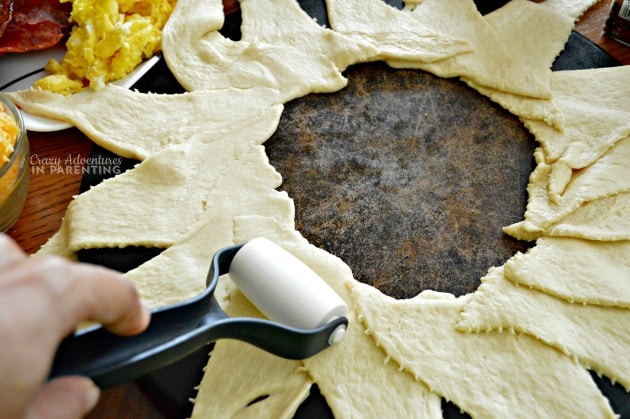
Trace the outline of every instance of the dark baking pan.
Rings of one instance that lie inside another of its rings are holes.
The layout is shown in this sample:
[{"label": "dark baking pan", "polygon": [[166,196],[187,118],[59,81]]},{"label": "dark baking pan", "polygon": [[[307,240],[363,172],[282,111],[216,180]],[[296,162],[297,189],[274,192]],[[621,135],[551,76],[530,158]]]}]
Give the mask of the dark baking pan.
[{"label": "dark baking pan", "polygon": [[[331,94],[313,94],[287,103],[278,130],[265,144],[270,161],[283,176],[283,187],[295,201],[297,227],[310,242],[342,258],[353,270],[357,279],[370,284],[397,298],[410,298],[426,288],[460,295],[474,291],[489,267],[500,265],[518,251],[525,251],[531,244],[518,241],[502,233],[501,227],[521,220],[527,200],[526,185],[534,164],[532,154],[537,144],[517,118],[455,79],[442,79],[421,71],[392,69],[382,63],[354,65],[345,72],[350,84],[342,91]],[[183,418],[190,416],[195,387],[200,381],[209,354],[203,351],[141,379],[139,383],[168,417]],[[619,65],[611,56],[576,32],[572,32],[565,49],[554,63],[553,70],[568,70],[607,67]],[[84,250],[80,259],[126,271],[159,253],[159,249],[128,248]],[[175,93],[183,91],[162,61],[135,86],[142,91]],[[630,396],[621,387],[593,374],[594,379],[610,400],[614,409],[624,417],[630,417]],[[323,418],[333,416],[315,385],[310,396],[297,411],[297,418]],[[325,4],[320,0],[302,0],[300,5],[321,24],[327,25]],[[235,40],[240,38],[240,13],[236,12],[226,18],[223,34]],[[478,1],[478,7],[485,14],[505,2]],[[465,417],[456,406],[444,403],[445,417]],[[83,186],[84,190],[103,180],[87,171]],[[109,156],[107,151],[97,148],[94,156]],[[394,7],[402,7],[402,1],[389,0]],[[122,161],[128,168],[136,162]]]}]

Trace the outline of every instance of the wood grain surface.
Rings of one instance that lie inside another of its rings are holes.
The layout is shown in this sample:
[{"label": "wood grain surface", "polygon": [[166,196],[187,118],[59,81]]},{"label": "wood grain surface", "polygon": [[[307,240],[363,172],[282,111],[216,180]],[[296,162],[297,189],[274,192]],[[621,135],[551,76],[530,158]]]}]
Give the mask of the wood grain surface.
[{"label": "wood grain surface", "polygon": [[[59,228],[67,206],[80,187],[83,167],[81,163],[90,155],[93,145],[85,136],[74,128],[56,133],[29,133],[32,166],[28,198],[23,212],[19,220],[8,232],[28,253],[34,253]],[[134,383],[128,383],[103,392],[101,400],[96,408],[88,417],[93,418],[119,418],[124,417],[161,419],[167,417],[157,408],[158,404],[147,395]],[[585,14],[576,26],[576,30],[598,45],[623,64],[630,65],[630,48],[606,37],[603,33],[604,23],[608,15],[610,1],[602,1]],[[60,159],[62,169],[49,163],[51,159]]]}]

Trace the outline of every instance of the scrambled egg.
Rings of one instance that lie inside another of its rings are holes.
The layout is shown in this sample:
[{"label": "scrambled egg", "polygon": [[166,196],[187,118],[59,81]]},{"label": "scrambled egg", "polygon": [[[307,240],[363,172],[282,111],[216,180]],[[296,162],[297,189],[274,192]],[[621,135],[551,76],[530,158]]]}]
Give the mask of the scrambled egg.
[{"label": "scrambled egg", "polygon": [[[7,108],[0,102],[0,169],[3,173],[0,177],[0,205],[3,205],[7,199],[11,194],[15,187],[14,183],[19,171],[19,164],[14,163],[7,168],[7,162],[9,162],[14,151],[14,146],[17,140],[19,132],[19,128],[13,116]],[[4,207],[2,211],[7,211]],[[0,215],[0,218],[5,218]]]},{"label": "scrambled egg", "polygon": [[19,133],[19,128],[12,114],[0,103],[0,169],[4,163],[9,161],[10,157],[13,152],[15,143]]},{"label": "scrambled egg", "polygon": [[161,43],[161,31],[177,0],[59,0],[63,2],[73,1],[73,7],[70,22],[75,24],[66,45],[67,52],[61,63],[51,60],[45,69],[53,74],[38,81],[33,86],[59,93],[66,94],[77,92],[88,86],[97,91],[108,82],[123,78],[144,60],[149,58],[159,51]]}]

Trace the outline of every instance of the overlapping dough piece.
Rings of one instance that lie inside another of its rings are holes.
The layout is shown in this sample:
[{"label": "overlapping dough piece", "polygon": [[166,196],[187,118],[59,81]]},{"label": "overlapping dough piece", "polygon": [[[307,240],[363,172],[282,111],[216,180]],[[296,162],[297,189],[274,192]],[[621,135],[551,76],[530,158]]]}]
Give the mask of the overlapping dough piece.
[{"label": "overlapping dough piece", "polygon": [[523,123],[543,146],[547,163],[554,163],[550,192],[558,197],[563,194],[568,183],[571,170],[586,168],[606,153],[617,143],[630,135],[630,88],[628,81],[630,77],[630,65],[599,69],[563,71],[553,72],[552,79],[553,105],[561,111],[564,117],[564,124],[562,132],[541,121],[523,118]]},{"label": "overlapping dough piece", "polygon": [[[364,41],[356,41],[321,27],[296,5],[294,0],[280,2],[243,2],[243,39],[236,41],[225,38],[219,31],[224,23],[221,0],[179,0],[163,31],[163,54],[173,74],[187,90],[192,91],[231,87],[241,89],[249,89],[262,86],[274,89],[282,103],[311,92],[332,92],[342,88],[348,83],[341,73],[350,63],[368,60],[376,54],[376,49]],[[280,41],[279,33],[290,34],[285,41]],[[284,25],[287,29],[278,29],[277,25]],[[260,14],[265,19],[259,20],[256,16]],[[270,17],[276,25],[269,21]]]},{"label": "overlapping dough piece", "polygon": [[[485,21],[492,27],[504,44],[508,46],[511,52],[511,56],[505,58],[517,60],[515,65],[527,67],[529,72],[525,74],[526,79],[522,81],[526,83],[533,74],[541,73],[535,77],[540,78],[538,82],[545,84],[545,89],[550,89],[551,66],[556,58],[564,48],[574,26],[574,18],[563,14],[569,10],[557,10],[544,5],[548,2],[537,3],[526,0],[511,0],[502,7],[484,16]],[[536,30],[532,30],[535,26]]]},{"label": "overlapping dough piece", "polygon": [[564,125],[564,116],[561,110],[549,99],[528,97],[481,86],[469,80],[464,80],[468,85],[476,90],[483,95],[502,106],[502,107],[520,118],[540,121],[562,132]]},{"label": "overlapping dough piece", "polygon": [[[324,61],[330,60],[331,81],[349,66],[353,64],[375,60],[378,56],[379,52],[377,48],[367,41],[352,38],[338,32],[323,27],[304,11],[296,0],[242,0],[240,4],[243,22],[241,29],[243,41],[260,42],[289,47],[301,53],[305,53],[312,59],[319,57]],[[293,70],[305,73],[308,64],[304,63],[303,68]],[[315,87],[314,92],[321,92]]]},{"label": "overlapping dough piece", "polygon": [[545,232],[545,236],[564,237],[573,237],[591,240],[608,241],[630,240],[630,193],[621,193],[587,202],[563,219],[549,227]]},{"label": "overlapping dough piece", "polygon": [[293,228],[294,212],[293,202],[286,193],[275,190],[280,178],[277,172],[269,165],[261,148],[257,147],[251,154],[239,160],[239,170],[225,172],[220,175],[215,186],[207,195],[207,205],[199,220],[190,226],[189,231],[170,247],[156,257],[127,273],[127,277],[132,280],[149,306],[156,307],[179,302],[194,296],[203,290],[212,257],[220,248],[234,244],[233,229],[233,221],[235,217],[246,215],[255,215],[267,217],[274,220],[279,227],[285,223]]},{"label": "overlapping dough piece", "polygon": [[268,109],[279,105],[274,91],[263,87],[243,91],[237,88],[218,89],[201,92],[174,95],[141,93],[112,85],[108,85],[97,92],[91,91],[65,96],[34,88],[6,95],[30,113],[62,120],[70,123],[78,128],[95,143],[121,156],[142,160],[169,146],[183,143],[198,136],[226,135],[237,132],[250,124],[250,120],[259,118],[262,113],[276,112]]},{"label": "overlapping dough piece", "polygon": [[630,136],[614,144],[610,150],[591,165],[576,173],[571,172],[570,178],[565,191],[558,204],[550,195],[550,186],[553,181],[553,166],[544,162],[540,152],[536,153],[538,164],[531,176],[527,189],[529,196],[526,211],[524,216],[525,220],[504,228],[505,232],[519,239],[528,240],[533,240],[545,234],[546,229],[563,219],[583,205],[591,201],[630,192]]},{"label": "overlapping dough piece", "polygon": [[67,249],[71,252],[91,248],[136,246],[155,247],[168,247],[189,230],[204,211],[213,208],[213,203],[207,196],[214,188],[223,191],[241,188],[239,173],[245,173],[248,167],[256,167],[259,171],[251,173],[261,184],[273,189],[280,184],[281,178],[270,166],[261,144],[277,127],[282,107],[278,105],[240,128],[236,135],[232,134],[218,139],[210,137],[205,142],[200,139],[167,148],[148,158],[131,170],[103,182],[78,196],[70,203],[63,222],[67,225]]},{"label": "overlapping dough piece", "polygon": [[505,275],[507,279],[574,303],[585,303],[630,308],[630,241],[607,242],[586,240],[573,238],[561,238],[543,237],[537,240],[536,245],[526,253],[518,253],[505,264]]},{"label": "overlapping dough piece", "polygon": [[[307,371],[320,390],[336,417],[409,417],[442,418],[441,399],[407,373],[400,372],[395,365],[387,360],[384,354],[365,333],[355,314],[352,310],[349,314],[349,326],[345,337],[341,342],[309,359],[303,361]],[[308,265],[331,285],[340,296],[352,307],[352,300],[346,285],[353,280],[349,268],[342,261],[326,252],[311,245],[295,231],[268,218],[252,216],[245,216],[235,219],[234,238],[236,242],[243,242],[257,236],[267,237],[286,249]],[[222,359],[230,366],[222,366],[220,371],[233,371],[241,367],[235,359]],[[219,367],[215,368],[210,361],[205,376],[211,376],[219,373]],[[271,390],[280,385],[271,379],[268,384]],[[258,416],[273,418],[272,411]],[[264,358],[255,358],[251,363],[264,362]],[[248,380],[243,378],[241,385],[248,388]],[[203,403],[221,401],[213,397]]]},{"label": "overlapping dough piece", "polygon": [[[612,382],[618,382],[630,391],[630,310],[622,308],[579,304],[573,304],[527,287],[518,285],[506,279],[502,268],[491,268],[488,275],[482,279],[482,285],[471,296],[457,322],[457,329],[467,332],[476,331],[507,330],[523,332],[557,348],[568,355],[578,360],[584,367],[609,377]],[[602,417],[598,415],[582,414],[583,417]],[[488,337],[494,334],[484,334],[480,337]],[[576,403],[582,399],[576,396]]]},{"label": "overlapping dough piece", "polygon": [[[191,419],[224,418],[292,418],[302,401],[308,396],[312,381],[307,373],[303,371],[302,362],[280,358],[253,346],[230,340],[220,340],[215,345],[211,353],[210,359],[195,399]],[[237,289],[232,294],[227,312],[230,316],[263,317]]]},{"label": "overlapping dough piece", "polygon": [[356,309],[369,333],[390,357],[430,388],[455,404],[473,417],[492,418],[519,417],[614,417],[614,413],[586,370],[569,357],[529,336],[506,333],[473,334],[460,332],[455,329],[459,314],[470,296],[455,298],[449,294],[437,294],[429,291],[407,300],[396,300],[365,284],[357,284],[352,292],[356,302]]},{"label": "overlapping dough piece", "polygon": [[[553,94],[552,76],[551,67],[555,59],[564,48],[574,25],[572,17],[566,17],[559,11],[550,12],[548,2],[538,3],[527,1],[511,1],[504,6],[485,16],[484,19],[505,45],[509,46],[511,56],[506,56],[505,60],[513,60],[512,66],[527,69],[525,76],[534,76],[542,86]],[[544,99],[497,89],[481,85],[475,78],[463,77],[464,81],[482,94],[488,97],[519,117],[543,121],[558,130],[562,130],[564,125],[564,116],[547,94]],[[541,29],[532,30],[532,23]],[[525,32],[529,36],[522,36]],[[543,3],[548,8],[543,8]]]},{"label": "overlapping dough piece", "polygon": [[330,26],[337,32],[345,35],[359,42],[369,41],[379,50],[379,59],[389,59],[408,60],[428,63],[437,61],[472,51],[472,48],[467,39],[456,34],[455,36],[445,31],[445,27],[452,24],[448,21],[436,16],[431,20],[421,24],[410,17],[381,0],[326,0],[327,9]]},{"label": "overlapping dough piece", "polygon": [[[551,63],[566,42],[573,24],[571,20],[555,13],[551,13],[526,0],[513,0],[487,18],[482,16],[477,10],[473,1],[445,2],[437,0],[425,0],[413,9],[411,14],[420,24],[425,25],[438,21],[443,23],[449,34],[469,40],[473,47],[473,52],[457,55],[434,63],[408,62],[400,60],[387,60],[390,65],[401,68],[419,68],[443,77],[460,77],[474,85],[528,97],[547,99],[551,97],[550,83]],[[523,31],[533,36],[522,37]]]}]

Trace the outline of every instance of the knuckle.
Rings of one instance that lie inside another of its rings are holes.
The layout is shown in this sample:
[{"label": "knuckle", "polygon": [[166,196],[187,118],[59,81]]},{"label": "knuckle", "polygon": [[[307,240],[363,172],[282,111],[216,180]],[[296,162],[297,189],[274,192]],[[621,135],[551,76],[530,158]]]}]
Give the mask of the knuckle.
[{"label": "knuckle", "polygon": [[139,301],[140,295],[137,289],[130,280],[123,277],[122,276],[120,281],[121,285],[121,290],[124,294],[126,301],[131,302]]},{"label": "knuckle", "polygon": [[31,276],[33,280],[41,283],[41,285],[45,286],[51,291],[61,291],[68,286],[68,281],[72,274],[70,264],[68,261],[58,256],[44,256],[40,257],[32,258],[32,267],[34,275]]}]

